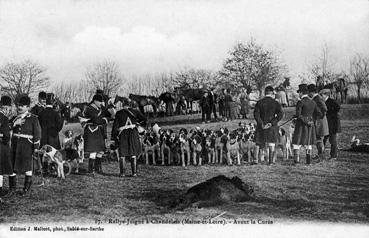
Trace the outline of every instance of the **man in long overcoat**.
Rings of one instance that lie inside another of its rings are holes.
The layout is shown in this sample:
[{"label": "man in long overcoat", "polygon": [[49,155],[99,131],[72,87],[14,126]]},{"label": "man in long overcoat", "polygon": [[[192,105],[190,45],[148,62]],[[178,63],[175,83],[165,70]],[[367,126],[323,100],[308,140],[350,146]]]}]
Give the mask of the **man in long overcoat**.
[{"label": "man in long overcoat", "polygon": [[341,131],[341,125],[339,112],[340,110],[340,106],[337,102],[337,101],[331,98],[330,97],[331,93],[329,88],[324,88],[321,92],[325,101],[327,108],[327,118],[329,130],[329,135],[324,137],[324,146],[328,140],[328,138],[331,145],[330,155],[330,159],[334,159],[333,160],[337,158],[338,151],[337,138],[337,134],[342,132]]},{"label": "man in long overcoat", "polygon": [[22,95],[17,102],[17,110],[18,114],[12,121],[12,130],[13,132],[11,142],[11,149],[13,166],[14,172],[11,177],[14,176],[11,180],[16,180],[16,174],[21,174],[25,173],[25,178],[24,183],[23,194],[29,193],[32,183],[33,157],[34,151],[39,148],[40,144],[41,134],[41,128],[37,116],[29,112],[30,106],[30,98],[26,95]]},{"label": "man in long overcoat", "polygon": [[[53,105],[53,94],[47,94],[46,101],[46,106],[44,110],[39,113],[38,118],[41,128],[41,141],[40,146],[46,145],[46,144],[51,146],[58,150],[62,149],[61,148],[59,136],[59,132],[61,131],[64,123],[59,113],[54,110]],[[48,170],[48,162],[43,161],[43,168],[45,175]]]},{"label": "man in long overcoat", "polygon": [[46,106],[46,101],[47,93],[43,91],[40,91],[38,95],[38,102],[34,105],[30,111],[33,114],[37,116],[38,116],[40,112],[44,110]]},{"label": "man in long overcoat", "polygon": [[[255,138],[256,142],[255,157],[255,163],[258,163],[259,151],[260,148],[269,148],[269,164],[275,163],[276,156],[275,147],[278,142],[279,135],[278,128],[278,122],[283,118],[283,114],[281,105],[274,99],[274,88],[268,85],[265,89],[265,97],[258,101],[255,106],[254,113],[254,117],[257,123]],[[262,150],[261,160],[264,160],[264,151]]]},{"label": "man in long overcoat", "polygon": [[132,175],[133,177],[137,176],[137,158],[142,152],[141,142],[140,141],[138,129],[139,126],[145,126],[147,118],[138,110],[129,107],[129,102],[125,101],[123,104],[123,109],[117,112],[113,125],[111,135],[112,140],[114,140],[115,144],[118,149],[119,153],[119,159],[120,175],[121,177],[125,176],[125,170],[126,158],[131,158],[131,163]]},{"label": "man in long overcoat", "polygon": [[104,116],[101,108],[103,103],[103,97],[100,93],[93,96],[92,102],[84,109],[83,116],[87,122],[83,123],[84,131],[83,137],[84,139],[84,151],[89,153],[89,159],[88,170],[93,176],[95,171],[98,173],[102,173],[102,166],[101,164],[102,160],[102,156],[106,148],[106,144],[105,142],[107,135],[105,127],[108,121]]},{"label": "man in long overcoat", "polygon": [[309,86],[308,84],[309,95],[315,102],[320,110],[322,117],[318,118],[316,118],[315,122],[316,132],[316,136],[317,138],[316,143],[318,154],[319,159],[324,160],[324,147],[323,140],[325,136],[329,135],[329,131],[327,118],[326,115],[327,111],[327,107],[323,98],[319,93],[318,95],[318,90],[315,84],[310,84]]},{"label": "man in long overcoat", "polygon": [[209,122],[210,122],[211,110],[210,100],[208,96],[208,92],[206,90],[204,94],[201,98],[199,103],[201,108],[202,116],[202,123]]},{"label": "man in long overcoat", "polygon": [[[0,196],[3,196],[5,194],[3,190],[3,175],[13,175],[13,168],[11,159],[10,154],[10,127],[8,118],[11,112],[11,104],[12,102],[10,96],[2,96],[0,103]],[[10,181],[9,179],[9,192],[15,190],[14,175]]]},{"label": "man in long overcoat", "polygon": [[314,122],[318,118],[322,117],[320,110],[317,105],[313,100],[309,98],[308,94],[309,92],[307,84],[300,84],[297,92],[299,93],[300,99],[297,103],[296,108],[296,112],[295,129],[293,135],[292,140],[294,155],[294,162],[299,164],[299,151],[301,146],[304,146],[306,150],[306,164],[311,164],[311,157],[312,145],[316,143],[316,131]]},{"label": "man in long overcoat", "polygon": [[210,107],[210,118],[208,119],[211,119],[211,113],[215,114],[214,115],[214,119],[216,120],[218,119],[216,111],[217,95],[216,96],[214,89],[215,91],[215,88],[211,88],[208,94],[209,101]]}]

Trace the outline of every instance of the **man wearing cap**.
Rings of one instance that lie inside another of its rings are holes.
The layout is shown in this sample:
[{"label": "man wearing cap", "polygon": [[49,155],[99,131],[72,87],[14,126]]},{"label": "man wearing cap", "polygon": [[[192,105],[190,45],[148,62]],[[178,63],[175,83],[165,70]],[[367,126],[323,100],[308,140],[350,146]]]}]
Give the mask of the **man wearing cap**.
[{"label": "man wearing cap", "polygon": [[[255,157],[254,163],[258,163],[259,151],[260,148],[264,148],[269,149],[269,164],[275,163],[276,157],[275,146],[278,141],[278,122],[283,118],[283,114],[281,105],[274,99],[274,88],[268,85],[265,89],[265,97],[258,101],[255,106],[254,113],[254,117],[257,123],[255,138],[256,142]],[[262,149],[261,154],[261,161],[265,160],[264,159],[264,152]]]},{"label": "man wearing cap", "polygon": [[318,154],[318,158],[322,160],[324,160],[324,147],[323,140],[325,136],[329,135],[328,123],[326,118],[327,108],[325,102],[322,97],[318,94],[318,90],[315,84],[311,84],[307,86],[309,91],[309,96],[317,105],[320,110],[322,117],[318,118],[317,117],[315,121],[316,135],[317,138],[316,143]]},{"label": "man wearing cap", "polygon": [[324,100],[327,107],[327,118],[329,130],[329,135],[324,137],[324,142],[323,140],[324,146],[328,140],[328,138],[331,145],[330,155],[330,159],[335,160],[337,157],[338,152],[337,139],[337,133],[341,133],[341,126],[339,113],[340,109],[340,106],[334,99],[330,98],[331,92],[329,88],[328,87],[324,87],[322,91],[320,92],[322,95]]},{"label": "man wearing cap", "polygon": [[[53,105],[54,101],[53,94],[48,93],[46,99],[46,108],[40,112],[38,117],[41,128],[41,142],[40,146],[46,145],[46,144],[51,146],[58,150],[61,149],[59,137],[59,133],[62,129],[63,125],[63,121],[59,113],[54,110]],[[44,173],[47,173],[48,168],[48,162],[43,162],[43,167]]]},{"label": "man wearing cap", "polygon": [[[9,117],[11,113],[12,106],[11,98],[8,96],[2,96],[0,103],[0,196],[4,196],[3,185],[3,175],[13,175],[13,167],[10,155],[10,147],[9,143],[10,139],[10,132]],[[14,176],[9,178],[9,193],[14,192],[16,187],[15,184]]]},{"label": "man wearing cap", "polygon": [[308,94],[309,92],[307,84],[300,84],[298,91],[300,99],[297,103],[296,108],[295,123],[295,128],[292,139],[294,158],[294,163],[299,163],[299,151],[301,146],[304,146],[306,150],[306,164],[311,164],[311,157],[312,145],[316,143],[316,131],[315,127],[314,122],[318,118],[322,118],[322,115],[317,105],[313,100],[309,98]]},{"label": "man wearing cap", "polygon": [[11,141],[11,149],[14,174],[11,175],[13,181],[17,180],[16,179],[16,174],[21,174],[25,173],[25,178],[24,183],[23,194],[29,193],[32,183],[33,155],[34,151],[39,148],[40,144],[41,134],[41,128],[38,121],[37,116],[29,112],[30,106],[30,98],[26,95],[22,95],[16,102],[18,115],[12,120],[12,129],[13,133]]},{"label": "man wearing cap", "polygon": [[89,159],[88,170],[93,176],[95,171],[98,173],[102,173],[102,167],[101,163],[102,157],[106,148],[106,144],[105,141],[107,137],[106,131],[104,127],[108,122],[106,118],[102,114],[103,95],[99,94],[95,94],[93,97],[92,102],[87,106],[83,112],[83,115],[87,121],[84,125],[84,132],[83,136],[84,140],[84,151],[89,153]]},{"label": "man wearing cap", "polygon": [[125,170],[126,158],[131,158],[131,168],[133,177],[137,176],[137,157],[142,153],[141,143],[139,138],[138,125],[145,126],[147,118],[138,110],[130,108],[128,101],[123,101],[123,109],[117,112],[115,118],[112,129],[111,136],[112,140],[114,140],[119,152],[119,161],[120,175],[121,177],[125,176]]},{"label": "man wearing cap", "polygon": [[41,111],[45,109],[46,105],[46,101],[47,93],[43,91],[41,91],[38,96],[38,101],[35,106],[33,106],[30,112],[35,115],[38,116]]}]

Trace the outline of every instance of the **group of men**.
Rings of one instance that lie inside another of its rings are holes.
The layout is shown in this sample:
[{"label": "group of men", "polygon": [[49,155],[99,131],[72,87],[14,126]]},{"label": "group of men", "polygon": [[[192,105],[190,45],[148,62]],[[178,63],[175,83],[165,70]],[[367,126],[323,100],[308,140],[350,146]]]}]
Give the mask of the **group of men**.
[{"label": "group of men", "polygon": [[[312,146],[316,144],[318,154],[314,159],[324,160],[324,148],[327,141],[331,143],[330,159],[336,159],[338,150],[337,145],[337,133],[341,132],[340,120],[339,116],[340,106],[335,100],[330,98],[331,90],[328,88],[323,88],[319,92],[315,84],[300,84],[298,90],[300,99],[296,106],[296,113],[293,118],[294,130],[292,137],[293,156],[295,163],[300,163],[299,151],[301,147],[305,147],[306,151],[306,164],[311,164],[312,159]],[[283,113],[282,108],[279,102],[274,99],[274,88],[268,85],[265,89],[265,97],[258,101],[255,106],[254,115],[257,125],[255,138],[256,142],[255,157],[255,163],[258,163],[259,157],[259,151],[261,151],[260,159],[263,160],[265,151],[268,151],[269,163],[271,164],[275,163],[276,157],[276,146],[279,142],[279,128],[278,123],[283,117]]]},{"label": "group of men", "polygon": [[[2,96],[0,103],[0,196],[11,197],[16,194],[17,184],[17,175],[25,174],[23,191],[18,194],[22,195],[28,194],[31,188],[33,172],[34,171],[33,158],[34,152],[44,145],[49,145],[53,147],[57,150],[61,149],[61,144],[59,138],[59,132],[62,130],[64,123],[60,114],[53,107],[54,100],[53,95],[45,92],[39,92],[38,102],[31,108],[31,98],[27,95],[21,95],[14,100],[17,111],[17,116],[12,116],[13,112],[12,100],[9,96]],[[86,121],[83,124],[84,151],[88,154],[89,158],[88,167],[88,172],[94,174],[95,172],[102,173],[101,161],[102,155],[106,150],[107,126],[108,120],[106,112],[104,110],[104,97],[98,89],[91,102],[86,107],[82,114]],[[141,152],[141,146],[138,135],[137,125],[140,124],[144,126],[146,122],[146,118],[137,110],[129,107],[129,101],[123,103],[123,109],[116,113],[112,133],[112,139],[119,151],[120,176],[125,176],[125,157],[132,158],[132,175],[137,177],[137,157]],[[9,176],[9,190],[5,192],[3,189],[3,175]],[[47,173],[48,167],[48,161],[43,161],[42,165],[43,173]]]}]

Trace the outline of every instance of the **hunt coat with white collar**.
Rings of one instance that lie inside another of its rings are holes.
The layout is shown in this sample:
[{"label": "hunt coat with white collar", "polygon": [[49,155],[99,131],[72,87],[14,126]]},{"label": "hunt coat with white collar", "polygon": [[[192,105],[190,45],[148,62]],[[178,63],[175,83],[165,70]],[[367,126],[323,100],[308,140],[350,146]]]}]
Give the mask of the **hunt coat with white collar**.
[{"label": "hunt coat with white collar", "polygon": [[[255,135],[256,144],[260,145],[264,145],[266,143],[277,143],[279,138],[278,129],[278,123],[283,117],[283,113],[281,105],[275,99],[270,96],[266,96],[257,102],[255,106],[254,113],[254,117],[257,123]],[[271,122],[271,127],[267,129],[263,129],[263,126]]]},{"label": "hunt coat with white collar", "polygon": [[61,149],[59,137],[59,133],[61,130],[63,126],[63,121],[61,117],[58,112],[55,111],[52,107],[53,106],[47,106],[44,110],[40,112],[38,117],[40,124],[42,132],[41,142],[41,146],[47,144],[53,147],[58,150]]},{"label": "hunt coat with white collar", "polygon": [[107,119],[102,116],[102,110],[98,108],[95,104],[91,103],[84,110],[83,114],[85,118],[89,119],[87,123],[84,128],[84,136],[83,134],[84,142],[84,148],[85,152],[100,152],[105,151],[105,139],[107,138],[106,131],[104,127],[107,123]]},{"label": "hunt coat with white collar", "polygon": [[[33,166],[33,154],[34,150],[39,148],[40,144],[41,134],[41,128],[37,116],[28,112],[24,114],[19,115],[12,120],[12,125],[13,135],[11,141],[11,147],[12,157],[14,172],[18,173],[24,173],[28,171],[32,171]],[[20,125],[14,125],[16,121],[21,120],[22,117],[24,119],[24,123]]]},{"label": "hunt coat with white collar", "polygon": [[13,172],[13,168],[10,156],[10,147],[9,143],[10,139],[10,127],[8,118],[0,109],[0,175],[5,175],[12,174]]}]

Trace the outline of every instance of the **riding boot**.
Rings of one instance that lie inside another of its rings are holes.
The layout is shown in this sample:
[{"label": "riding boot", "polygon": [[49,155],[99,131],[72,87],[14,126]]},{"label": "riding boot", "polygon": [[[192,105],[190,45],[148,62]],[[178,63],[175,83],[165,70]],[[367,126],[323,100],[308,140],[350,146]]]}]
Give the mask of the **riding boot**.
[{"label": "riding boot", "polygon": [[101,174],[103,173],[102,168],[102,162],[101,160],[103,159],[99,158],[96,158],[95,165],[95,169],[96,173]]},{"label": "riding boot", "polygon": [[299,156],[299,150],[298,149],[294,149],[293,151],[294,157],[294,163],[296,164],[300,162],[299,159],[300,161]]},{"label": "riding boot", "polygon": [[44,177],[48,175],[48,162],[43,162],[42,166],[43,174]]},{"label": "riding boot", "polygon": [[26,175],[25,178],[23,191],[22,195],[25,195],[30,192],[31,187],[32,183],[32,176],[30,176]]},{"label": "riding boot", "polygon": [[311,164],[311,151],[307,151],[306,154],[306,164],[309,165]]},{"label": "riding boot", "polygon": [[9,176],[9,189],[8,193],[3,197],[8,198],[9,198],[15,195],[16,192],[17,182],[16,176]]},{"label": "riding boot", "polygon": [[89,174],[90,174],[94,176],[95,170],[95,159],[92,159],[90,158],[88,163],[89,171],[88,170]]},{"label": "riding boot", "polygon": [[119,160],[119,166],[120,172],[119,177],[124,177],[125,175],[125,165],[124,160],[126,159],[122,158]]},{"label": "riding boot", "polygon": [[137,176],[137,161],[136,157],[132,157],[134,158],[131,158],[131,164],[132,176],[135,177]]},{"label": "riding boot", "polygon": [[276,163],[275,162],[275,153],[276,155],[275,150],[269,149],[269,165],[272,164]]}]

